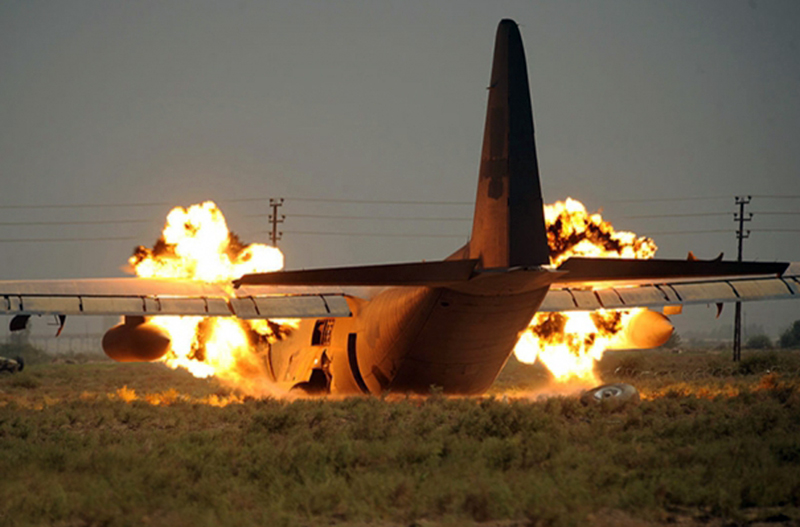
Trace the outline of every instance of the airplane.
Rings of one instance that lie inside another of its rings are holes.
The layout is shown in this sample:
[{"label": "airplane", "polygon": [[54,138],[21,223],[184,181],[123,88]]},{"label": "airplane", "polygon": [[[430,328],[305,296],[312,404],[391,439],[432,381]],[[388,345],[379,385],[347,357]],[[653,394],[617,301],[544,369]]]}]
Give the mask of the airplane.
[{"label": "airplane", "polygon": [[[479,394],[486,391],[509,359],[519,335],[537,312],[660,307],[800,297],[800,263],[572,258],[557,267],[550,266],[524,47],[516,22],[504,18],[497,28],[471,238],[465,245],[441,261],[298,270],[247,274],[227,284],[137,278],[0,282],[0,314],[13,315],[11,329],[24,328],[30,315],[57,315],[63,325],[67,315],[123,315],[124,322],[106,332],[102,347],[111,358],[121,361],[150,361],[160,359],[169,349],[169,339],[147,324],[147,317],[169,315],[235,316],[244,319],[302,318],[299,328],[270,346],[266,357],[272,382],[314,393],[353,394],[379,394],[387,392],[429,393],[433,385],[448,394]],[[654,312],[638,329],[642,341],[651,342],[668,337],[661,313]]]}]

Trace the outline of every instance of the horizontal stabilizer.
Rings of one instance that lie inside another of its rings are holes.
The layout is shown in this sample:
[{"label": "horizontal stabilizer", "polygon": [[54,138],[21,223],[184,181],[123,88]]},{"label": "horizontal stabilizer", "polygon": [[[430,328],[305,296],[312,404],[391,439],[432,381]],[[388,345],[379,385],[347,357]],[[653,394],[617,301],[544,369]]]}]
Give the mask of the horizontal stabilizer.
[{"label": "horizontal stabilizer", "polygon": [[469,280],[473,276],[478,259],[466,260],[442,261],[400,264],[314,269],[248,274],[233,282],[237,288],[243,285],[293,285],[316,286],[332,285],[341,286],[428,286],[435,287]]},{"label": "horizontal stabilizer", "polygon": [[657,259],[641,260],[571,257],[557,269],[568,272],[559,278],[558,283],[614,281],[661,280],[677,280],[716,277],[770,275],[781,276],[790,264],[785,262],[748,262]]}]

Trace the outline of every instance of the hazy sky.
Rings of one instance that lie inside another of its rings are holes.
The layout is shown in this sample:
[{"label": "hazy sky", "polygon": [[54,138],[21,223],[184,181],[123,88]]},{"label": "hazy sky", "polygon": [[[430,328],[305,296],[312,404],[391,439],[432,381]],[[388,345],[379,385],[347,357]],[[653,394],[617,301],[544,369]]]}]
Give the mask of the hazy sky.
[{"label": "hazy sky", "polygon": [[[732,215],[659,218],[628,217],[688,213],[732,213],[735,194],[800,196],[800,4],[796,1],[647,1],[404,2],[35,2],[0,2],[0,270],[0,279],[118,276],[134,245],[155,241],[169,207],[211,199],[220,203],[231,227],[249,241],[267,240],[266,201],[225,201],[285,196],[282,246],[289,268],[438,259],[466,241],[470,221],[401,221],[376,218],[470,217],[471,205],[391,205],[312,202],[300,198],[473,202],[495,29],[501,17],[518,21],[527,53],[544,198],[547,202],[572,196],[599,210],[619,228],[654,235],[661,257],[684,257],[689,249],[701,257],[736,256]],[[745,247],[745,258],[800,261],[800,199],[753,198],[751,229],[789,229],[795,232],[753,232]],[[800,316],[800,301],[746,307],[748,322],[762,323],[772,331]],[[310,235],[296,232],[394,233],[394,237]],[[128,238],[123,240],[12,242],[8,239]],[[307,218],[314,215],[372,216],[370,221]],[[713,323],[713,310],[702,309],[695,318]],[[689,197],[714,198],[689,201],[642,201]],[[727,230],[700,234],[657,234],[700,230]],[[412,234],[451,235],[455,238],[416,237]],[[65,224],[9,226],[11,222]],[[81,204],[116,206],[63,208]],[[676,319],[679,329],[692,321]]]}]

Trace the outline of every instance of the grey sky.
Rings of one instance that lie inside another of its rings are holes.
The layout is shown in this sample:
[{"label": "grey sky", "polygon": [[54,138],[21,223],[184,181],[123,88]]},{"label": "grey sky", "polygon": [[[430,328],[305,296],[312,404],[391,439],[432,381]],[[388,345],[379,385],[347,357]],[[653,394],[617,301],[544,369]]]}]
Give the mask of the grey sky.
[{"label": "grey sky", "polygon": [[[800,195],[800,3],[793,1],[645,1],[621,2],[252,2],[0,2],[0,205],[168,203],[181,206],[211,198],[220,203],[232,229],[251,241],[266,241],[266,219],[251,216],[266,212],[266,202],[225,203],[226,198],[320,197],[471,202],[474,197],[494,34],[499,19],[509,17],[519,22],[527,52],[545,201],[574,196],[612,220],[616,227],[641,233],[731,229],[729,233],[654,235],[661,257],[684,257],[689,249],[701,257],[736,256],[732,217],[635,219],[626,216],[699,212],[733,212],[733,195]],[[309,214],[383,216],[471,217],[471,206],[393,206],[324,204],[287,199],[283,248],[290,268],[442,258],[465,241],[470,222],[362,221],[301,218]],[[131,224],[0,227],[0,239],[133,237],[124,241],[0,243],[0,279],[117,276],[135,244],[154,242],[169,206],[76,209],[0,209],[0,223],[123,219],[150,220]],[[800,260],[800,233],[754,233],[746,243],[746,258]],[[747,307],[748,319],[774,330],[800,316],[800,302]],[[289,231],[454,234],[464,238],[300,236]],[[800,229],[800,216],[755,215],[751,229]],[[800,211],[800,199],[754,198],[750,211]],[[723,196],[714,200],[644,203],[639,199]],[[712,318],[704,308],[695,318]]]}]

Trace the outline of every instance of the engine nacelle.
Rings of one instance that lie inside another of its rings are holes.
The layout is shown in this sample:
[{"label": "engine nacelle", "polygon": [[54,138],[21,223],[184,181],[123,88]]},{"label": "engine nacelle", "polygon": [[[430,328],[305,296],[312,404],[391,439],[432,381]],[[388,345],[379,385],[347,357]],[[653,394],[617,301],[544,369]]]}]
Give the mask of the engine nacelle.
[{"label": "engine nacelle", "polygon": [[118,362],[144,362],[157,360],[165,355],[170,345],[170,340],[159,328],[144,321],[144,317],[126,317],[125,322],[114,327],[107,331],[102,340],[102,347],[107,356]]},{"label": "engine nacelle", "polygon": [[607,349],[648,349],[660,346],[667,342],[674,331],[674,327],[668,318],[661,313],[646,309],[631,319],[622,332],[616,336]]}]

